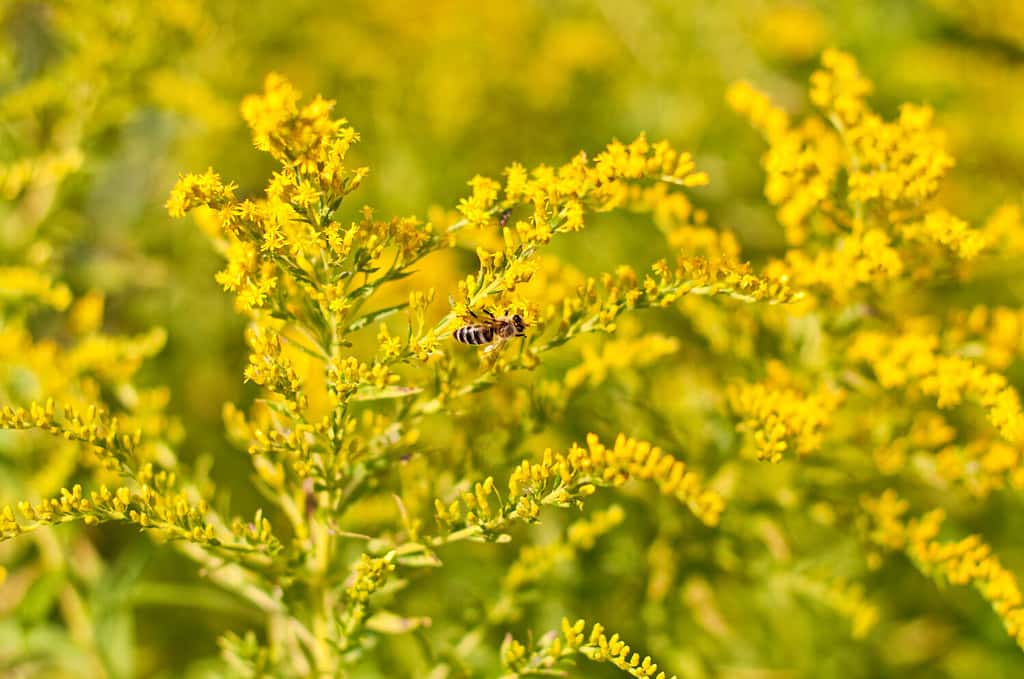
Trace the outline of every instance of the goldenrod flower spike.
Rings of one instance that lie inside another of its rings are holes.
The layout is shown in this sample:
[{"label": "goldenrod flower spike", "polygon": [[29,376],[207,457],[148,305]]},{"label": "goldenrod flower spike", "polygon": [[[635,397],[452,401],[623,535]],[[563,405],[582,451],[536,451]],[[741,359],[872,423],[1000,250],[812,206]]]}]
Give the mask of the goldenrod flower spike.
[{"label": "goldenrod flower spike", "polygon": [[1004,567],[988,545],[976,534],[957,541],[936,540],[945,517],[944,509],[936,509],[928,512],[919,518],[903,519],[910,505],[890,489],[877,498],[866,497],[861,502],[871,522],[869,537],[875,543],[887,549],[905,552],[923,574],[955,585],[973,585],[990,604],[1017,645],[1024,649],[1024,600],[1016,576]]},{"label": "goldenrod flower spike", "polygon": [[80,520],[89,526],[114,521],[134,524],[162,535],[167,539],[185,540],[216,547],[221,545],[212,525],[206,523],[205,515],[207,510],[203,503],[193,507],[185,493],[173,491],[165,471],[154,479],[154,486],[144,485],[136,492],[124,486],[111,491],[105,486],[87,495],[77,483],[71,490],[63,488],[59,497],[46,500],[36,504],[22,502],[17,505],[22,518],[19,522],[16,518],[13,509],[8,505],[0,511],[0,541],[13,538],[42,527]]},{"label": "goldenrod flower spike", "polygon": [[910,332],[895,336],[873,331],[857,333],[849,351],[849,358],[855,361],[862,361],[870,365],[880,385],[887,389],[915,386],[924,394],[935,398],[939,408],[949,408],[967,400],[974,401],[984,408],[993,427],[1011,444],[1024,440],[1024,416],[1019,395],[1004,376],[964,357],[942,355],[939,351],[939,338],[932,334]]},{"label": "goldenrod flower spike", "polygon": [[660,359],[677,351],[680,344],[677,339],[660,334],[652,334],[633,339],[609,340],[603,344],[599,354],[590,345],[583,348],[581,363],[569,369],[564,378],[565,385],[570,389],[576,389],[585,383],[592,388],[604,382],[610,371],[626,367],[642,367],[653,364]]},{"label": "goldenrod flower spike", "polygon": [[71,292],[65,284],[56,282],[44,274],[32,268],[15,266],[2,266],[0,270],[0,311],[4,306],[34,301],[41,303],[61,312],[68,307],[72,300]]},{"label": "goldenrod flower spike", "polygon": [[142,430],[122,431],[120,420],[116,417],[111,417],[104,409],[91,406],[83,412],[71,404],[65,404],[59,415],[55,402],[51,398],[43,404],[33,403],[27,408],[4,405],[0,411],[0,429],[37,429],[68,440],[93,445],[99,452],[103,465],[109,469],[124,472],[134,476],[141,465],[136,453],[142,439]]},{"label": "goldenrod flower spike", "polygon": [[857,123],[866,110],[864,99],[873,89],[871,82],[861,74],[855,59],[850,55],[836,49],[827,49],[823,54],[821,60],[823,68],[814,72],[811,77],[810,100],[817,106],[823,110],[837,113],[845,126]]},{"label": "goldenrod flower spike", "polygon": [[[777,216],[793,249],[768,269],[802,288],[817,288],[844,304],[859,285],[894,281],[907,273],[910,263],[926,254],[929,269],[973,259],[997,240],[997,235],[971,228],[966,222],[931,204],[939,189],[940,182],[954,164],[946,150],[944,135],[932,127],[932,110],[926,106],[904,104],[895,120],[887,121],[870,109],[866,99],[872,88],[851,55],[830,48],[822,55],[822,67],[811,76],[810,98],[821,112],[795,124],[761,92],[744,82],[734,84],[727,92],[727,103],[764,135],[769,147],[761,162],[766,173],[765,197],[778,208]],[[838,185],[845,176],[846,186]],[[936,250],[945,257],[933,256]]]},{"label": "goldenrod flower spike", "polygon": [[709,182],[706,173],[696,171],[691,154],[675,150],[666,140],[650,144],[643,134],[628,145],[615,140],[592,159],[582,152],[560,168],[540,166],[529,172],[521,165],[515,164],[506,167],[504,184],[486,177],[476,176],[470,181],[471,195],[460,202],[459,209],[468,224],[483,226],[490,223],[497,212],[522,204],[531,205],[534,211],[532,225],[515,228],[520,240],[519,246],[527,248],[546,243],[553,233],[580,231],[584,226],[584,216],[587,211],[607,211],[625,204],[631,195],[630,186],[638,182],[659,182],[686,187],[697,187]]},{"label": "goldenrod flower spike", "polygon": [[735,383],[726,390],[732,411],[741,418],[736,430],[750,433],[758,460],[780,463],[786,453],[792,451],[800,457],[820,450],[826,430],[834,413],[844,400],[845,392],[840,388],[825,384],[810,395],[792,387],[773,383],[769,380],[761,383]]},{"label": "goldenrod flower spike", "polygon": [[370,602],[372,595],[382,588],[396,567],[394,562],[395,556],[392,552],[379,559],[362,553],[345,590],[345,608],[338,616],[342,636],[341,649],[346,649],[356,645],[363,627],[370,616],[372,608]]},{"label": "goldenrod flower spike", "polygon": [[563,618],[560,638],[553,633],[545,634],[536,645],[529,648],[508,635],[502,645],[501,658],[504,667],[510,671],[503,679],[552,673],[572,662],[576,655],[581,655],[594,662],[610,663],[630,676],[640,679],[676,679],[675,675],[667,675],[650,656],[641,656],[615,634],[607,636],[603,625],[595,622],[587,633],[587,622],[581,619],[572,622],[567,618]]},{"label": "goldenrod flower spike", "polygon": [[698,475],[687,469],[686,465],[650,443],[619,435],[612,448],[605,447],[595,434],[588,434],[586,448],[575,444],[564,454],[546,449],[538,462],[524,461],[510,474],[507,497],[501,499],[491,478],[474,486],[474,492],[463,493],[461,500],[447,504],[439,499],[435,501],[435,512],[439,523],[452,535],[495,539],[503,528],[515,520],[537,521],[542,506],[579,506],[600,487],[617,487],[632,479],[654,482],[661,493],[685,504],[695,516],[708,526],[717,525],[725,501],[717,492],[704,488]]}]

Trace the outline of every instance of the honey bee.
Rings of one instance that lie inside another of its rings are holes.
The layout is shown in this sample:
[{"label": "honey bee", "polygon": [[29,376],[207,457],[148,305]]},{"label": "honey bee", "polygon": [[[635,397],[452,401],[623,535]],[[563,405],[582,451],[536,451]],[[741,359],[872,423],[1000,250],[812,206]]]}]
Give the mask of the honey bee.
[{"label": "honey bee", "polygon": [[453,334],[455,341],[465,344],[474,345],[488,345],[484,353],[495,350],[512,337],[524,337],[525,324],[520,314],[506,315],[497,318],[489,311],[484,310],[490,319],[482,319],[470,309],[469,313],[472,318],[478,322],[465,325],[455,330]]}]

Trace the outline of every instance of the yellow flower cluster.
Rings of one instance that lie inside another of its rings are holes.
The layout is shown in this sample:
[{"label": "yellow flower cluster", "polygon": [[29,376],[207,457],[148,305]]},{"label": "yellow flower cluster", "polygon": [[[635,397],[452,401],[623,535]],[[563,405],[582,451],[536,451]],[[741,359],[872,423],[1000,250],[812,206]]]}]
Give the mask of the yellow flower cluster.
[{"label": "yellow flower cluster", "polygon": [[[90,333],[83,337],[74,345],[68,347],[59,358],[61,368],[74,375],[94,375],[113,384],[123,383],[131,378],[141,367],[144,360],[156,355],[162,350],[166,342],[167,334],[163,328],[154,328],[148,332],[134,336],[119,336],[96,333]],[[85,320],[81,314],[90,312],[84,311],[80,299],[72,309],[80,313],[75,322],[96,322]]]},{"label": "yellow flower cluster", "polygon": [[953,447],[948,445],[956,438],[957,432],[941,414],[922,410],[915,415],[910,423],[910,431],[904,436],[897,436],[879,445],[873,452],[876,465],[879,471],[887,475],[897,474],[907,468],[908,456],[915,455],[921,463],[934,459],[938,464],[936,468],[940,475],[949,480],[957,480],[958,476],[965,470],[955,471],[952,464],[946,466],[944,457]]},{"label": "yellow flower cluster", "polygon": [[764,382],[751,383],[743,382],[731,385],[727,391],[730,407],[741,419],[736,430],[751,433],[758,460],[778,463],[783,459],[784,453],[791,450],[801,456],[820,450],[824,435],[823,430],[829,426],[832,415],[845,398],[845,392],[836,386],[825,384],[809,394],[786,384],[786,379],[780,380],[774,378]]},{"label": "yellow flower cluster", "polygon": [[501,658],[505,667],[511,671],[510,677],[530,676],[537,674],[549,674],[557,670],[552,669],[579,654],[594,662],[607,662],[622,670],[630,676],[640,679],[675,679],[675,675],[668,676],[664,671],[658,671],[658,666],[650,656],[641,656],[619,637],[618,633],[606,636],[603,625],[596,623],[591,627],[589,634],[585,634],[587,623],[581,619],[573,623],[567,617],[562,620],[562,637],[546,635],[536,648],[529,649],[509,635],[502,645]]},{"label": "yellow flower cluster", "polygon": [[127,487],[121,487],[111,492],[105,485],[85,497],[81,486],[76,484],[71,490],[62,489],[60,497],[48,499],[34,505],[24,501],[18,504],[18,510],[24,520],[18,523],[11,507],[7,506],[0,510],[0,541],[10,539],[43,526],[48,526],[80,520],[89,525],[115,521],[129,523],[148,529],[168,539],[179,539],[218,547],[222,543],[215,536],[214,527],[204,520],[207,509],[203,502],[192,506],[184,492],[173,492],[174,476],[160,471],[152,478],[153,485],[142,485],[136,493]]},{"label": "yellow flower cluster", "polygon": [[[724,261],[716,262],[700,258],[684,258],[680,258],[675,278],[682,282],[682,294],[715,295],[724,294],[746,302],[789,303],[803,298],[803,293],[791,289],[788,276],[773,277],[771,274],[761,275],[754,274],[749,264]],[[649,278],[645,282],[645,287],[650,287]]]},{"label": "yellow flower cluster", "polygon": [[0,429],[38,429],[66,439],[89,444],[103,451],[104,465],[110,469],[132,474],[138,462],[136,452],[142,438],[142,430],[122,431],[120,421],[117,417],[112,417],[96,406],[91,406],[83,413],[71,404],[65,404],[62,416],[58,416],[54,401],[50,399],[44,404],[33,403],[27,408],[5,405],[0,411]]},{"label": "yellow flower cluster", "polygon": [[862,75],[854,58],[850,55],[835,49],[825,49],[821,59],[823,69],[815,71],[811,77],[810,99],[818,108],[838,114],[844,125],[856,124],[866,112],[865,98],[873,89],[871,82]]},{"label": "yellow flower cluster", "polygon": [[[613,331],[613,319],[623,311],[654,306],[667,306],[684,294],[727,294],[746,301],[789,302],[800,296],[788,287],[787,279],[754,275],[749,265],[736,262],[735,253],[719,252],[713,257],[695,256],[685,248],[687,229],[678,222],[692,214],[692,207],[681,193],[669,191],[667,185],[690,187],[705,184],[707,175],[695,171],[690,154],[677,152],[664,142],[650,144],[643,135],[630,144],[612,143],[592,161],[583,153],[557,169],[541,166],[528,173],[521,164],[507,167],[504,183],[478,176],[469,182],[473,193],[459,204],[464,218],[450,227],[449,232],[470,224],[491,228],[496,218],[503,238],[501,248],[476,247],[481,268],[458,285],[463,301],[434,329],[437,335],[449,330],[454,317],[468,318],[468,312],[485,300],[523,314],[535,337],[557,322],[559,334],[548,342],[531,347],[532,363],[538,354],[580,332]],[[659,260],[643,278],[626,266],[600,277],[606,292],[601,300],[596,279],[588,279],[573,296],[563,298],[561,311],[525,297],[523,287],[543,265],[535,256],[538,249],[549,243],[553,235],[582,229],[586,212],[611,210],[622,205],[638,212],[653,213],[684,253],[673,263]],[[528,219],[506,224],[511,214],[527,206],[533,211]],[[537,305],[546,313],[536,317]],[[646,187],[643,182],[660,182]]]},{"label": "yellow flower cluster", "polygon": [[733,110],[748,119],[752,126],[760,132],[771,142],[775,142],[788,132],[791,120],[785,110],[773,104],[770,98],[746,81],[740,81],[730,85],[726,92],[726,101]]},{"label": "yellow flower cluster", "polygon": [[[943,135],[933,129],[931,108],[904,104],[896,120],[889,122],[870,109],[865,99],[872,87],[850,55],[834,50],[825,50],[821,68],[812,75],[810,99],[823,113],[795,124],[764,95],[745,82],[730,87],[726,101],[762,133],[770,147],[761,162],[766,172],[765,195],[777,210],[789,245],[797,247],[769,266],[768,273],[787,277],[801,288],[821,288],[841,303],[846,303],[859,285],[889,283],[909,273],[921,279],[943,263],[931,254],[936,245],[956,260],[971,260],[997,239],[995,234],[973,228],[949,212],[928,206],[953,161],[946,151]],[[836,186],[840,177],[846,177],[847,187]]]},{"label": "yellow flower cluster", "polygon": [[562,299],[559,304],[548,307],[543,318],[527,319],[535,329],[535,334],[541,334],[552,325],[557,331],[554,337],[530,346],[533,357],[578,335],[598,331],[612,332],[616,329],[615,320],[623,313],[637,309],[669,306],[686,295],[703,296],[727,295],[745,302],[790,303],[800,299],[804,293],[792,290],[787,281],[787,276],[755,275],[749,265],[718,259],[680,257],[674,268],[664,261],[656,262],[642,280],[630,267],[619,267],[614,274],[604,274],[599,281],[590,277],[577,288],[576,294]]},{"label": "yellow flower cluster", "polygon": [[342,627],[342,635],[341,646],[346,649],[355,643],[357,635],[369,615],[371,596],[384,586],[391,573],[395,570],[394,553],[390,553],[378,559],[362,553],[346,591],[346,605],[339,617]]},{"label": "yellow flower cluster", "polygon": [[864,100],[871,90],[871,83],[861,74],[853,57],[837,50],[826,50],[822,57],[823,69],[812,74],[810,98],[835,126],[843,140],[849,156],[843,161],[848,171],[849,200],[855,204],[877,199],[888,209],[900,206],[915,206],[936,194],[940,180],[953,165],[953,160],[945,150],[943,135],[931,128],[933,113],[930,107],[903,104],[896,122],[887,122],[869,109]]},{"label": "yellow flower cluster", "polygon": [[4,305],[21,304],[28,300],[35,300],[60,312],[68,307],[72,300],[71,292],[66,285],[54,282],[51,278],[35,269],[27,267],[8,266],[0,268],[0,302]]},{"label": "yellow flower cluster", "polygon": [[940,408],[956,406],[966,399],[974,400],[986,410],[989,420],[1008,442],[1014,443],[1024,440],[1024,418],[1018,394],[1003,375],[991,371],[982,365],[960,356],[948,356],[940,354],[938,337],[933,334],[910,332],[895,336],[875,331],[867,331],[856,334],[848,353],[850,360],[866,362],[871,366],[882,388],[913,387],[925,395],[937,397],[937,403]]},{"label": "yellow flower cluster", "polygon": [[707,525],[716,525],[725,503],[718,493],[704,488],[698,475],[686,469],[686,465],[650,443],[618,435],[612,448],[606,448],[595,434],[588,434],[586,448],[574,444],[567,453],[557,453],[547,448],[539,462],[523,461],[509,477],[509,503],[515,504],[518,515],[529,520],[537,516],[540,504],[564,505],[593,492],[595,486],[620,486],[631,478],[656,482],[661,493],[684,502],[697,517]]},{"label": "yellow flower cluster", "polygon": [[842,151],[838,136],[817,119],[811,118],[793,128],[786,113],[771,103],[768,97],[745,81],[731,86],[727,92],[727,102],[738,113],[746,117],[771,145],[761,161],[767,175],[764,192],[769,202],[779,207],[777,215],[780,222],[785,228],[787,242],[793,245],[801,245],[807,237],[803,221],[829,196],[841,165]]},{"label": "yellow flower cluster", "polygon": [[18,158],[17,161],[0,163],[0,195],[10,202],[39,185],[59,184],[67,177],[80,169],[85,158],[82,149],[75,147],[45,151],[35,155]]},{"label": "yellow flower cluster", "polygon": [[282,430],[273,426],[273,421],[269,414],[263,410],[254,412],[251,422],[244,413],[230,403],[224,405],[223,414],[226,428],[232,439],[252,456],[260,477],[273,488],[280,490],[284,482],[285,465],[298,478],[304,478],[312,472],[313,457],[309,448],[316,437],[326,435],[327,427],[321,423],[314,424],[298,423],[289,430]]},{"label": "yellow flower cluster", "polygon": [[[413,218],[376,220],[369,208],[363,210],[361,219],[344,227],[332,218],[345,197],[359,187],[368,170],[346,168],[346,155],[359,136],[343,119],[331,119],[333,103],[318,97],[300,107],[298,92],[282,77],[272,73],[266,80],[263,94],[247,97],[241,106],[257,148],[269,152],[281,165],[267,186],[266,200],[235,200],[235,184],[224,184],[214,171],[183,176],[174,188],[166,208],[175,217],[197,208],[215,209],[220,230],[226,237],[227,266],[216,277],[225,289],[236,294],[238,307],[245,311],[265,310],[283,318],[294,318],[327,344],[337,342],[350,317],[379,284],[408,275],[404,268],[439,244],[431,226]],[[398,254],[385,269],[384,261],[397,245]],[[353,285],[356,272],[367,276],[359,285]]]},{"label": "yellow flower cluster", "polygon": [[1024,601],[1016,577],[1004,567],[988,545],[976,534],[958,541],[951,542],[936,540],[945,519],[945,512],[940,509],[931,510],[919,518],[904,520],[903,516],[910,506],[890,489],[878,498],[865,498],[862,503],[872,522],[871,540],[888,549],[904,551],[925,575],[957,585],[972,585],[980,592],[1003,622],[1009,634],[1024,649]]},{"label": "yellow flower cluster", "polygon": [[219,175],[210,168],[203,174],[191,173],[183,175],[174,187],[166,204],[166,208],[172,217],[182,217],[189,211],[201,206],[220,209],[229,205],[235,200],[234,193],[238,186],[233,183],[224,184]]},{"label": "yellow flower cluster", "polygon": [[958,310],[950,314],[949,321],[943,335],[943,342],[954,346],[963,347],[975,354],[982,350],[983,354],[979,359],[996,370],[1004,370],[1017,358],[1024,354],[1024,310],[1007,307],[992,307],[977,305],[968,310]]},{"label": "yellow flower cluster", "polygon": [[[269,153],[284,164],[293,164],[301,174],[308,175],[324,171],[326,166],[336,169],[332,163],[347,152],[348,147],[357,136],[351,128],[346,127],[344,120],[333,120],[329,115],[334,103],[319,96],[299,108],[300,93],[280,74],[272,73],[265,78],[263,95],[249,95],[242,101],[241,114],[250,127],[256,148]],[[325,179],[333,179],[336,172],[331,172]]]},{"label": "yellow flower cluster", "polygon": [[288,357],[282,354],[282,348],[279,335],[271,329],[252,326],[246,331],[246,338],[252,352],[249,356],[249,362],[244,372],[245,380],[259,385],[276,395],[289,407],[302,410],[308,407],[308,398],[303,389],[302,381]]},{"label": "yellow flower cluster", "polygon": [[811,290],[819,289],[838,303],[848,303],[858,287],[867,284],[879,285],[893,281],[904,273],[905,266],[899,251],[893,246],[891,237],[882,229],[872,228],[851,234],[839,240],[834,249],[824,249],[812,255],[803,250],[791,250],[786,253],[784,260],[775,260],[766,269],[766,274],[790,278],[799,288]]},{"label": "yellow flower cluster", "polygon": [[705,525],[716,526],[725,503],[718,493],[704,488],[697,474],[687,470],[686,465],[649,443],[628,438],[620,434],[612,448],[605,448],[595,434],[588,434],[586,448],[574,444],[566,454],[546,449],[539,462],[524,461],[510,474],[507,497],[503,502],[490,476],[449,504],[435,499],[435,514],[440,525],[460,538],[467,534],[495,540],[500,530],[515,520],[536,521],[543,505],[563,506],[579,505],[600,487],[617,487],[632,479],[654,481],[661,493],[683,502]]},{"label": "yellow flower cluster", "polygon": [[471,195],[460,202],[459,210],[470,224],[481,226],[489,224],[496,213],[522,205],[531,205],[534,211],[532,225],[523,222],[513,230],[503,226],[508,241],[515,231],[524,247],[545,243],[553,233],[582,230],[584,209],[607,211],[623,205],[630,195],[629,182],[644,180],[661,181],[687,187],[701,186],[708,182],[707,174],[696,171],[691,154],[678,152],[666,141],[650,143],[643,134],[629,144],[613,141],[591,161],[585,153],[579,154],[567,164],[557,169],[541,165],[528,172],[522,165],[514,164],[505,169],[505,184],[478,175],[469,183],[473,190]]},{"label": "yellow flower cluster", "polygon": [[1000,206],[992,212],[981,227],[984,239],[989,245],[991,250],[1008,259],[1018,256],[1024,251],[1024,221],[1020,204],[1014,203],[1008,203]]},{"label": "yellow flower cluster", "polygon": [[1009,487],[1019,490],[1024,488],[1024,467],[1021,449],[1002,441],[981,439],[972,441],[963,446],[947,446],[938,451],[935,457],[936,470],[943,479],[964,486],[972,496],[979,498],[988,497],[993,491]]},{"label": "yellow flower cluster", "polygon": [[904,238],[913,239],[929,240],[946,248],[959,259],[966,260],[973,259],[989,245],[983,231],[971,228],[966,221],[958,218],[944,210],[935,210],[927,213],[922,221],[904,225],[902,231]]},{"label": "yellow flower cluster", "polygon": [[612,505],[607,509],[595,512],[590,518],[577,520],[569,526],[566,536],[568,543],[577,549],[586,550],[592,549],[596,542],[597,538],[607,533],[624,521],[625,513],[620,505]]},{"label": "yellow flower cluster", "polygon": [[609,371],[626,367],[643,367],[654,363],[663,357],[675,353],[680,346],[677,339],[660,334],[649,334],[636,338],[610,340],[602,345],[599,352],[589,345],[583,348],[580,364],[572,367],[565,375],[564,382],[569,389],[574,389],[586,382],[588,386],[593,387],[605,381]]},{"label": "yellow flower cluster", "polygon": [[418,389],[410,387],[396,387],[388,392],[385,388],[399,381],[399,376],[390,372],[386,362],[375,361],[371,364],[364,363],[353,357],[342,359],[332,360],[328,365],[327,377],[331,388],[341,399],[352,398],[356,400],[372,400],[377,397],[397,396],[415,393]]},{"label": "yellow flower cluster", "polygon": [[903,104],[896,122],[886,122],[874,113],[866,113],[853,125],[845,130],[845,138],[857,163],[849,177],[850,201],[880,200],[884,206],[915,205],[933,196],[938,189],[939,181],[953,165],[953,161],[944,148],[944,137],[931,128],[933,112],[929,107]]}]

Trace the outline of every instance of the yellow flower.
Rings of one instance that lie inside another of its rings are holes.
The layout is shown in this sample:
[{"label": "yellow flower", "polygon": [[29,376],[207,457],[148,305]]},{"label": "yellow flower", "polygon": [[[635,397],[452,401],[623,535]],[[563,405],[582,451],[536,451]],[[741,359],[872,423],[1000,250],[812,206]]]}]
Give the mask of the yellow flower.
[{"label": "yellow flower", "polygon": [[210,168],[206,173],[200,174],[190,173],[182,176],[174,187],[166,204],[166,208],[172,217],[182,217],[190,210],[200,206],[206,206],[217,209],[230,205],[234,200],[234,192],[237,187],[234,183],[223,184],[219,175]]},{"label": "yellow flower", "polygon": [[1013,203],[1009,203],[1000,206],[988,217],[981,229],[983,239],[999,257],[1014,257],[1024,251],[1024,220],[1022,220],[1021,205]]},{"label": "yellow flower", "polygon": [[590,387],[601,385],[610,370],[628,367],[643,367],[654,363],[663,357],[675,353],[679,347],[679,340],[659,334],[650,334],[634,339],[611,340],[602,345],[600,355],[589,345],[583,348],[582,363],[571,368],[566,374],[564,380],[567,387],[574,390],[586,381]]},{"label": "yellow flower", "polygon": [[927,213],[922,222],[905,225],[903,229],[904,238],[913,238],[928,239],[946,248],[960,259],[969,260],[978,255],[987,245],[984,233],[973,229],[964,221],[943,210],[935,210]]},{"label": "yellow flower", "polygon": [[878,525],[872,534],[872,539],[885,548],[904,551],[924,574],[936,579],[958,585],[971,585],[980,592],[1003,622],[1009,634],[1020,647],[1024,649],[1024,601],[1016,577],[1006,569],[977,534],[954,542],[936,540],[945,518],[945,512],[940,509],[932,510],[921,517],[905,521],[901,518],[909,505],[898,498],[894,491],[888,490],[879,500],[865,499],[864,506],[873,522]]},{"label": "yellow flower", "polygon": [[1018,393],[1007,381],[1005,377],[961,356],[945,356],[938,353],[938,338],[934,335],[909,332],[894,337],[878,332],[863,332],[856,335],[848,353],[849,358],[855,361],[864,361],[871,365],[881,386],[885,388],[916,386],[926,395],[935,396],[939,407],[946,408],[957,405],[967,397],[985,407],[990,422],[1011,444],[1024,439],[1024,418]]},{"label": "yellow flower", "polygon": [[931,129],[932,112],[930,108],[904,104],[896,122],[885,123],[876,114],[867,114],[854,126],[844,132],[856,161],[849,178],[850,198],[853,202],[880,199],[888,205],[900,203],[917,204],[933,196],[938,190],[939,182],[955,162],[944,150],[944,135]]},{"label": "yellow flower", "polygon": [[804,250],[789,250],[784,260],[775,260],[766,269],[766,275],[792,280],[794,285],[802,289],[819,289],[838,303],[848,303],[861,286],[871,284],[876,286],[899,278],[905,270],[904,262],[898,250],[893,247],[889,236],[880,229],[870,229],[849,235],[839,240],[834,248],[821,250],[812,259]]},{"label": "yellow flower", "polygon": [[776,463],[782,460],[785,452],[792,450],[798,455],[803,456],[821,449],[824,435],[823,431],[830,423],[834,412],[845,398],[844,390],[827,384],[821,386],[814,393],[808,394],[784,384],[778,384],[777,379],[759,383],[736,383],[727,390],[731,409],[742,418],[736,430],[751,432],[758,459]]},{"label": "yellow flower", "polygon": [[0,267],[0,302],[6,304],[19,303],[26,300],[36,300],[59,311],[66,309],[72,301],[72,296],[68,287],[61,283],[56,283],[49,277],[29,267],[8,267]]},{"label": "yellow flower", "polygon": [[649,443],[619,435],[612,448],[606,448],[593,433],[587,436],[587,448],[575,445],[565,454],[546,450],[540,462],[523,461],[511,475],[508,484],[510,502],[521,502],[536,498],[545,503],[564,504],[579,496],[590,485],[619,486],[631,478],[654,481],[662,494],[674,497],[683,502],[706,524],[715,525],[724,506],[722,498],[713,491],[704,489],[698,475],[686,469],[686,465]]},{"label": "yellow flower", "polygon": [[818,107],[826,111],[836,113],[844,125],[856,124],[865,110],[864,98],[872,91],[872,85],[860,72],[855,59],[850,55],[835,49],[827,49],[821,57],[823,69],[815,71],[811,78],[810,100]]},{"label": "yellow flower", "polygon": [[658,670],[658,666],[650,656],[641,656],[622,640],[618,634],[606,635],[604,626],[596,622],[587,634],[587,623],[582,619],[572,622],[567,618],[563,618],[561,626],[562,638],[549,634],[544,635],[536,646],[527,647],[508,636],[502,646],[501,656],[503,665],[512,672],[513,677],[560,673],[556,668],[570,661],[575,655],[580,654],[592,661],[612,664],[630,676],[640,679],[675,679],[675,675],[670,675]]}]

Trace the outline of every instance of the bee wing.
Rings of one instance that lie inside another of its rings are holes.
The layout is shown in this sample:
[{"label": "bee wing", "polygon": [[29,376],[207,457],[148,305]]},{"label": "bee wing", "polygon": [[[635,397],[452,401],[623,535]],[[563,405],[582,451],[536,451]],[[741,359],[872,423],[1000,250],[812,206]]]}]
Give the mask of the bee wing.
[{"label": "bee wing", "polygon": [[486,346],[483,351],[486,354],[496,350],[500,348],[504,345],[508,338],[499,338],[494,342]]}]

